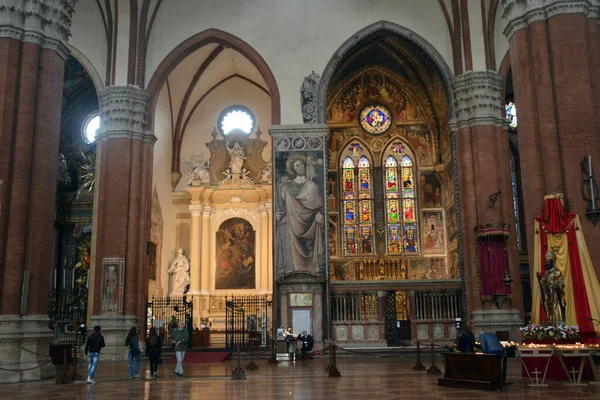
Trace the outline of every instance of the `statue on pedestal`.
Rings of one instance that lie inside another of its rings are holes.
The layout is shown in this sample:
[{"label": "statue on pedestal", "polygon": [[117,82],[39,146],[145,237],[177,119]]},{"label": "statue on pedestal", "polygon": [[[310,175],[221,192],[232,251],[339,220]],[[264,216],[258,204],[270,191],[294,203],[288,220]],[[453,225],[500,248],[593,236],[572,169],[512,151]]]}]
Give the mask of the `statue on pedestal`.
[{"label": "statue on pedestal", "polygon": [[190,282],[190,265],[189,260],[183,253],[183,249],[179,248],[177,252],[177,256],[169,268],[168,273],[171,274],[171,294],[181,294],[185,293]]},{"label": "statue on pedestal", "polygon": [[563,276],[555,264],[557,257],[555,251],[549,250],[545,256],[545,272],[543,276],[538,271],[537,276],[539,281],[542,303],[548,319],[548,323],[554,323],[565,322],[566,318],[565,310],[566,306],[565,299],[565,284]]},{"label": "statue on pedestal", "polygon": [[231,158],[230,159],[229,167],[232,174],[241,174],[243,165],[246,158],[245,152],[241,146],[236,142],[232,148],[226,147],[228,151]]}]

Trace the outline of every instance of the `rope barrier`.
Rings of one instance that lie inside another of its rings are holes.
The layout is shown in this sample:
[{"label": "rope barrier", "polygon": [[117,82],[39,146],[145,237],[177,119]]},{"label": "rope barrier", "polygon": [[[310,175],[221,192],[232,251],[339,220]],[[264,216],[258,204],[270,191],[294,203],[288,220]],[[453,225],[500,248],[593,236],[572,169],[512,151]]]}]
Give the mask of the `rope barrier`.
[{"label": "rope barrier", "polygon": [[51,357],[47,354],[42,354],[36,353],[23,347],[21,347],[21,349],[26,351],[36,356],[49,358]]},{"label": "rope barrier", "polygon": [[24,372],[36,369],[41,367],[53,361],[58,358],[63,356],[62,352],[61,354],[60,354],[53,358],[51,358],[45,362],[37,366],[25,369],[20,369],[22,370],[16,369],[8,369],[0,367],[0,370],[4,371],[13,372]]}]

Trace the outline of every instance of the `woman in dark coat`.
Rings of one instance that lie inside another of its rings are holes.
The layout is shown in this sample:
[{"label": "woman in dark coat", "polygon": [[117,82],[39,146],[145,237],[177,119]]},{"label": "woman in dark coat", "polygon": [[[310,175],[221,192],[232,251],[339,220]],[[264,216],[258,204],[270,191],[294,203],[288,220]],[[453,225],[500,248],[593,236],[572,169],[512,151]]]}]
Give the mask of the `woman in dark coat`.
[{"label": "woman in dark coat", "polygon": [[149,358],[150,366],[150,374],[151,378],[158,378],[157,371],[158,363],[161,356],[162,341],[160,337],[157,332],[156,328],[152,327],[146,340],[146,354]]}]

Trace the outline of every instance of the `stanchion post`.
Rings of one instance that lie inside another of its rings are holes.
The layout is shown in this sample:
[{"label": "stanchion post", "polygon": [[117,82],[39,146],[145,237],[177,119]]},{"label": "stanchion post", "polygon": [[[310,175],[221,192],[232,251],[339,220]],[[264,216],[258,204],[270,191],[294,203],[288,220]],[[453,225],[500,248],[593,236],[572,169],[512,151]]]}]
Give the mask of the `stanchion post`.
[{"label": "stanchion post", "polygon": [[436,375],[441,374],[441,371],[437,366],[435,362],[435,354],[434,343],[432,340],[431,345],[432,363],[431,367],[427,370],[427,374]]},{"label": "stanchion post", "polygon": [[232,372],[232,380],[246,380],[246,376],[244,371],[241,368],[240,350],[240,346],[238,344],[237,346],[237,365],[236,369]]},{"label": "stanchion post", "polygon": [[268,364],[278,364],[279,362],[276,356],[275,341],[273,338],[271,341],[271,357],[268,361]]},{"label": "stanchion post", "polygon": [[247,364],[246,368],[249,370],[258,370],[258,366],[254,363],[254,352],[253,350],[254,348],[252,344],[250,347],[251,361]]},{"label": "stanchion post", "polygon": [[427,369],[421,361],[421,358],[420,343],[421,342],[417,341],[417,361],[414,367],[413,366],[413,371],[424,371]]},{"label": "stanchion post", "polygon": [[329,372],[328,376],[331,377],[341,377],[341,374],[337,368],[336,359],[336,345],[332,343],[330,346],[330,360],[329,369],[328,367]]}]

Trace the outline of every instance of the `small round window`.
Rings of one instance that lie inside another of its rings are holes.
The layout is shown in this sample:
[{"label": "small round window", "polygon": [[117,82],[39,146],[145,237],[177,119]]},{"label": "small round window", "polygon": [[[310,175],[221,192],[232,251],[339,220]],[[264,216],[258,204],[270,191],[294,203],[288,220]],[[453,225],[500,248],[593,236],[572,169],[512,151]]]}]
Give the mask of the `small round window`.
[{"label": "small round window", "polygon": [[380,105],[369,105],[362,110],[360,114],[360,123],[362,128],[367,132],[376,135],[382,134],[390,128],[392,121],[392,117],[391,113],[387,107]]},{"label": "small round window", "polygon": [[82,134],[83,139],[87,144],[91,144],[95,142],[97,132],[100,126],[100,116],[97,112],[87,117],[83,125]]},{"label": "small round window", "polygon": [[254,131],[255,125],[255,119],[253,114],[247,107],[241,106],[232,106],[224,110],[220,115],[218,121],[218,128],[223,135],[228,135],[232,132],[236,131],[240,131],[248,135]]}]

